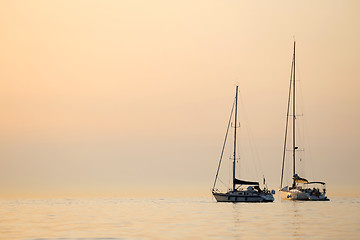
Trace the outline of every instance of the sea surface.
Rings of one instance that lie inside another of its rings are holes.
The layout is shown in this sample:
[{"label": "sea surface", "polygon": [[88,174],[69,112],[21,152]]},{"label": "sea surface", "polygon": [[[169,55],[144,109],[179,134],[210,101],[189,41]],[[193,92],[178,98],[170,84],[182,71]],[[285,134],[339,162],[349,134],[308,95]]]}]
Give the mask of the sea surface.
[{"label": "sea surface", "polygon": [[281,201],[277,200],[273,203],[216,203],[214,199],[210,196],[199,198],[147,198],[143,199],[139,198],[128,199],[116,198],[82,199],[54,199],[0,200],[0,239],[42,240],[49,239],[63,240],[78,239],[104,240],[131,239],[360,239],[360,198],[333,198],[328,202],[301,202]]}]

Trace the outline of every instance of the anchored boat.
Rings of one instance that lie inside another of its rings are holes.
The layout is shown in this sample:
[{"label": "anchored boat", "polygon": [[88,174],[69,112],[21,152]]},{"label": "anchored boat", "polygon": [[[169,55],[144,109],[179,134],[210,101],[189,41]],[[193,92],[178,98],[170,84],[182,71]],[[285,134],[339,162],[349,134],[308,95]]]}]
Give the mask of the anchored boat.
[{"label": "anchored boat", "polygon": [[[295,47],[296,43],[294,40],[293,56],[292,61],[290,82],[288,102],[284,144],[282,164],[281,180],[280,189],[280,195],[282,200],[299,200],[322,201],[327,201],[329,200],[326,195],[326,183],[317,181],[315,182],[310,182],[306,179],[299,176],[296,172],[297,151],[299,150],[296,144],[296,111],[295,82]],[[289,120],[292,120],[292,142],[291,147],[293,167],[292,172],[293,175],[292,180],[292,185],[283,187],[284,166],[287,148],[287,140]],[[290,114],[290,109],[293,111]]]},{"label": "anchored boat", "polygon": [[[217,171],[215,179],[212,190],[212,193],[215,198],[217,202],[273,202],[274,198],[272,194],[276,193],[273,189],[271,193],[265,186],[262,190],[258,182],[252,181],[248,181],[237,179],[235,175],[237,150],[237,120],[238,110],[237,112],[238,104],[238,86],[236,86],[236,93],[228,124],[224,142]],[[229,191],[225,192],[221,192],[215,188],[218,177],[220,167],[229,130],[230,124],[233,117],[234,119],[234,134],[232,166],[232,187]]]}]

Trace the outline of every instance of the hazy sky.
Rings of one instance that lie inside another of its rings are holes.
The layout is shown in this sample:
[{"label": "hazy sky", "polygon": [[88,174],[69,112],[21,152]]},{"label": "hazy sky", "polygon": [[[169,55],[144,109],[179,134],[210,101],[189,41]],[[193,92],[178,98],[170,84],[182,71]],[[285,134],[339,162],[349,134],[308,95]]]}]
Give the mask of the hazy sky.
[{"label": "hazy sky", "polygon": [[359,174],[360,98],[359,94],[360,44],[360,5],[358,1],[243,1],[237,0],[173,1],[27,1],[1,0],[0,5],[0,182],[1,196],[22,196],[42,194],[113,194],[117,196],[152,191],[167,193],[179,192],[208,194],[213,182],[236,84],[239,84],[245,112],[263,171],[271,188],[279,187],[288,88],[294,35],[297,42],[297,76],[300,81],[306,125],[305,135],[311,150],[305,149],[311,160],[312,172],[315,178],[327,182],[329,193],[352,187],[360,193]]}]

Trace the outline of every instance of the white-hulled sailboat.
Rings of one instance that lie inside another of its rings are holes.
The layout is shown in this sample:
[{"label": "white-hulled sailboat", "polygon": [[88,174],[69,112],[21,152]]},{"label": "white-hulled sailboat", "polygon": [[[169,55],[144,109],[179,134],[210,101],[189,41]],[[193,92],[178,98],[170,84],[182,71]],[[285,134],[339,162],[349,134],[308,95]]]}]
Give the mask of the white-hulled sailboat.
[{"label": "white-hulled sailboat", "polygon": [[[236,94],[226,132],[225,139],[222,150],[218,167],[215,179],[212,190],[212,193],[215,198],[217,202],[272,202],[275,200],[272,194],[276,193],[274,191],[270,192],[265,186],[262,190],[259,186],[259,182],[241,180],[237,179],[235,175],[236,163],[236,153],[237,141],[236,137],[237,123],[238,90],[238,86],[236,86]],[[217,180],[227,138],[228,132],[233,114],[234,107],[235,105],[234,122],[234,141],[232,173],[233,173],[232,180],[232,187],[229,191],[225,192],[221,192],[215,188]],[[247,186],[244,190],[243,186]]]},{"label": "white-hulled sailboat", "polygon": [[[329,200],[326,195],[326,186],[324,182],[310,182],[306,179],[299,176],[296,172],[296,158],[297,160],[296,152],[298,148],[296,145],[296,127],[295,129],[296,124],[295,85],[295,47],[296,43],[294,40],[293,56],[291,70],[290,84],[288,102],[286,123],[284,144],[282,166],[280,190],[280,195],[282,200],[299,200],[322,201],[327,201]],[[287,138],[289,121],[289,117],[293,118],[292,119],[292,148],[291,146],[292,155],[293,169],[292,186],[287,186],[283,187],[283,183],[284,167],[286,152],[287,144]],[[292,112],[290,116],[290,109],[292,109]]]}]

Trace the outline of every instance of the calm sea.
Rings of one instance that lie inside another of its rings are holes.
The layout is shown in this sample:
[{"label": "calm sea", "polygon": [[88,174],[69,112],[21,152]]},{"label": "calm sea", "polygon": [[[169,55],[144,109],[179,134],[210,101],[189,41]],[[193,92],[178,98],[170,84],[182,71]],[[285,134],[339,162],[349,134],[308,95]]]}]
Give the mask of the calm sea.
[{"label": "calm sea", "polygon": [[39,239],[43,240],[47,239],[68,240],[73,239],[90,240],[117,239],[360,239],[360,198],[332,198],[330,202],[299,202],[281,201],[277,200],[273,203],[216,203],[210,196],[205,198],[123,199],[68,199],[34,200],[0,200],[0,239]]}]

